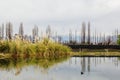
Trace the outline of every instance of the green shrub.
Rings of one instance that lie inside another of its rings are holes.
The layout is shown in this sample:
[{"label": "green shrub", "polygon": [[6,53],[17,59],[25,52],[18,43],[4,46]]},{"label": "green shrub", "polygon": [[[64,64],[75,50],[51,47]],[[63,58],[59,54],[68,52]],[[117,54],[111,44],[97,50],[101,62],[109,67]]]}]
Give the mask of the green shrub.
[{"label": "green shrub", "polygon": [[118,37],[117,43],[120,45],[120,34]]}]

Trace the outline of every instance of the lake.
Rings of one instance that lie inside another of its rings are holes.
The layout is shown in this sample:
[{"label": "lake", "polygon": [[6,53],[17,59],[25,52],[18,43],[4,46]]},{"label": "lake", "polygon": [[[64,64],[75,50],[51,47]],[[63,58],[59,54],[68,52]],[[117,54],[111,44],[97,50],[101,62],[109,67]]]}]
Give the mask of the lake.
[{"label": "lake", "polygon": [[69,57],[71,58],[55,59],[43,59],[35,58],[23,59],[25,58],[19,59],[0,59],[0,80],[120,80],[120,58],[118,57]]}]

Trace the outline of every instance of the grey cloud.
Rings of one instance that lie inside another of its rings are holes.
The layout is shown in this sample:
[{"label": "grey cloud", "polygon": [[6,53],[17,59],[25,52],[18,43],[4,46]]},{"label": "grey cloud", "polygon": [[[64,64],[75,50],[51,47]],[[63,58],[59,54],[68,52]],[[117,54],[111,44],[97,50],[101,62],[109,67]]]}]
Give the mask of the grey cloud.
[{"label": "grey cloud", "polygon": [[[119,11],[120,5],[120,0],[0,0],[0,21],[1,23],[4,22],[10,21],[15,23],[14,25],[16,29],[16,33],[19,25],[20,24],[18,23],[22,21],[25,25],[26,30],[29,26],[29,29],[31,29],[34,24],[36,24],[41,27],[40,28],[44,27],[49,24],[52,26],[54,26],[59,27],[58,31],[60,34],[62,27],[70,28],[70,26],[74,26],[72,27],[73,29],[75,24],[79,26],[81,26],[82,21],[91,21],[91,25],[94,27],[98,28],[99,31],[101,29],[101,31],[106,27],[107,28],[113,29],[112,26],[119,26],[119,23],[120,19],[116,17],[120,15],[116,13],[120,12]],[[111,20],[111,24],[113,25],[110,25],[108,21],[114,18],[114,20]],[[28,33],[32,32],[29,30],[28,29]],[[116,14],[112,14],[112,12],[114,13]],[[102,29],[100,28],[104,28]],[[108,32],[110,32],[109,30]],[[108,16],[109,15],[111,16]],[[105,25],[102,25],[103,24]]]}]

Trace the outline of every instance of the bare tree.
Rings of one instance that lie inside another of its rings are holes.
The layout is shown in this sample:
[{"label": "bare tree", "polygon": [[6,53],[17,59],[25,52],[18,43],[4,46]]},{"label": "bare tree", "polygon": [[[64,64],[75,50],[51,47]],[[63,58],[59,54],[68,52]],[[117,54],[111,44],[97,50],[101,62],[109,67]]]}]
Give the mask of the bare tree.
[{"label": "bare tree", "polygon": [[20,23],[19,31],[19,35],[23,41],[24,34],[23,25],[23,23]]},{"label": "bare tree", "polygon": [[101,37],[102,39],[101,34],[100,32],[99,36],[100,36],[99,41],[101,44]]},{"label": "bare tree", "polygon": [[6,39],[8,39],[8,24],[6,24]]},{"label": "bare tree", "polygon": [[52,35],[51,34],[51,29],[49,24],[46,30],[46,35],[49,40]]},{"label": "bare tree", "polygon": [[2,39],[4,39],[4,24],[2,24]]},{"label": "bare tree", "polygon": [[108,46],[111,42],[111,38],[112,37],[108,36],[107,43]]},{"label": "bare tree", "polygon": [[69,43],[73,42],[72,41],[72,32],[70,28],[69,33]]},{"label": "bare tree", "polygon": [[2,38],[2,29],[0,25],[0,41]]},{"label": "bare tree", "polygon": [[57,42],[57,38],[58,38],[57,32],[55,32],[55,42]]},{"label": "bare tree", "polygon": [[97,38],[97,45],[99,42],[99,35],[97,34],[96,40]]},{"label": "bare tree", "polygon": [[12,24],[10,22],[6,24],[6,37],[8,40],[12,40],[13,31]]},{"label": "bare tree", "polygon": [[85,44],[85,39],[86,35],[85,37],[86,33],[86,26],[84,21],[82,24],[82,25],[81,38],[81,43],[84,44]]},{"label": "bare tree", "polygon": [[104,32],[103,41],[105,45],[106,43],[106,36]]},{"label": "bare tree", "polygon": [[77,40],[77,30],[75,30],[75,40],[74,40],[76,44]]},{"label": "bare tree", "polygon": [[88,39],[87,43],[90,44],[90,22],[88,22]]},{"label": "bare tree", "polygon": [[35,25],[33,29],[33,34],[34,38],[36,35],[38,38],[38,27]]},{"label": "bare tree", "polygon": [[32,29],[33,41],[36,41],[36,39],[38,36],[38,27],[35,25],[33,29]]},{"label": "bare tree", "polygon": [[95,38],[94,36],[95,40],[95,45],[97,43],[97,39],[96,30],[95,28]]}]

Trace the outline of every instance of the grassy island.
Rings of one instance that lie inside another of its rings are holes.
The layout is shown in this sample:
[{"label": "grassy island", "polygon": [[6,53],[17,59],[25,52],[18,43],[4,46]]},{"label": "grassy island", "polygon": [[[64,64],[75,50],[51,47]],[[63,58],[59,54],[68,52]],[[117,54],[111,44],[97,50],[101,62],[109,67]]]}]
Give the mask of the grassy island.
[{"label": "grassy island", "polygon": [[8,41],[0,41],[0,51],[1,55],[0,56],[5,57],[3,56],[11,57],[9,56],[18,57],[24,57],[35,56],[43,58],[49,58],[49,57],[53,58],[51,57],[55,58],[62,57],[68,55],[70,54],[68,53],[72,50],[68,47],[63,45],[48,39],[45,39],[38,42],[34,43],[32,43],[27,41],[17,40],[12,41],[14,40]]}]

